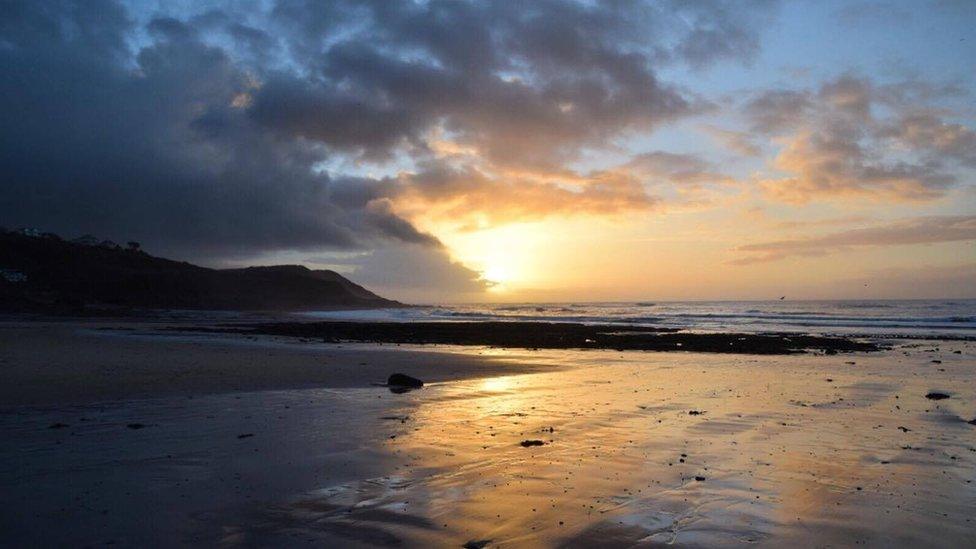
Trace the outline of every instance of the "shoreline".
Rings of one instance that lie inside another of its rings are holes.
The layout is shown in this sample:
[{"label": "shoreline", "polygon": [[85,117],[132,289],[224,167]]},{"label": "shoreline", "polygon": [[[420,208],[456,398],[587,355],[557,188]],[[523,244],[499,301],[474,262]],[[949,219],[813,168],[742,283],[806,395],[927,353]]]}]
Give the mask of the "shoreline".
[{"label": "shoreline", "polygon": [[635,327],[621,333],[620,327],[575,324],[455,322],[447,323],[268,322],[268,316],[255,316],[245,323],[219,324],[226,318],[213,317],[203,326],[200,318],[98,319],[0,319],[0,410],[26,406],[49,406],[175,396],[189,396],[254,391],[329,388],[360,388],[383,382],[392,373],[406,373],[430,383],[565,370],[567,353],[623,353],[637,360],[645,353],[664,355],[697,353],[744,357],[776,356],[877,355],[893,347],[908,348],[952,343],[967,344],[970,340],[883,339],[761,334],[701,334]]},{"label": "shoreline", "polygon": [[482,346],[530,349],[645,351],[663,352],[676,351],[733,354],[781,355],[815,352],[829,354],[859,352],[875,352],[884,348],[874,338],[814,335],[795,333],[705,333],[684,331],[672,328],[555,322],[483,321],[429,322],[401,322],[305,321],[307,322],[231,323],[206,326],[184,326],[169,328],[179,332],[280,336],[331,343],[367,343]]}]

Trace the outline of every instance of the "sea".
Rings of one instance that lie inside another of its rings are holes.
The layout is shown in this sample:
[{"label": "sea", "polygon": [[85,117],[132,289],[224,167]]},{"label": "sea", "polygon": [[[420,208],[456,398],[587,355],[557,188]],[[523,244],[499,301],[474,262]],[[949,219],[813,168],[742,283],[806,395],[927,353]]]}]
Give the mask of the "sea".
[{"label": "sea", "polygon": [[315,318],[339,320],[415,322],[422,321],[497,321],[566,322],[631,326],[655,326],[701,332],[733,332],[754,333],[780,332],[834,335],[957,337],[976,337],[976,299],[938,299],[932,300],[726,301],[690,301],[527,303],[437,305],[349,311],[316,311],[301,313]]}]

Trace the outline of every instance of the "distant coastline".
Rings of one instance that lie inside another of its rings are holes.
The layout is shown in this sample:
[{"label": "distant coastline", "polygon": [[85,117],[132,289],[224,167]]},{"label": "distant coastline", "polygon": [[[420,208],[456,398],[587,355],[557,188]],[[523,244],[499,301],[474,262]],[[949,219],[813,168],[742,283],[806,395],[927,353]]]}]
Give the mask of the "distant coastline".
[{"label": "distant coastline", "polygon": [[300,265],[261,266],[238,269],[212,269],[149,255],[134,241],[124,247],[109,241],[86,236],[69,241],[54,234],[23,229],[0,233],[0,312],[25,312],[85,316],[123,315],[142,310],[161,309],[184,310],[283,311],[371,308],[404,306],[399,302],[381,297],[331,270],[312,270]]}]

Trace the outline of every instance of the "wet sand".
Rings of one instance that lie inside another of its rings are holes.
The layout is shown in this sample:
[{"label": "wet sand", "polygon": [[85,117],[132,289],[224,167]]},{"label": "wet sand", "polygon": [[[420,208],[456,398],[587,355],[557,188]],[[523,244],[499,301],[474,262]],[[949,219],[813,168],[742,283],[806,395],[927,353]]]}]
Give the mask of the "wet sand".
[{"label": "wet sand", "polygon": [[[771,356],[597,351],[510,351],[472,347],[441,352],[436,349],[337,348],[333,345],[268,340],[242,341],[86,334],[99,340],[107,357],[122,345],[133,356],[169,345],[180,348],[157,355],[173,361],[192,344],[195,353],[243,355],[268,352],[276,357],[350,352],[349,357],[383,357],[384,365],[412,373],[425,362],[483,367],[483,374],[446,376],[421,390],[400,394],[359,382],[321,387],[226,392],[220,383],[160,396],[64,406],[10,406],[0,416],[0,481],[8,503],[0,514],[0,529],[9,545],[115,545],[338,546],[459,546],[484,539],[499,547],[648,546],[670,542],[682,546],[973,546],[976,542],[976,426],[966,423],[976,417],[976,345],[970,342],[896,342],[891,350],[868,354]],[[924,397],[935,390],[951,397],[936,401]]]},{"label": "wet sand", "polygon": [[364,387],[386,380],[394,364],[432,382],[544,370],[554,365],[528,364],[511,359],[456,352],[445,346],[435,353],[416,349],[409,353],[399,353],[397,345],[308,345],[290,338],[225,336],[170,332],[171,328],[184,324],[169,322],[122,322],[110,321],[0,322],[0,408],[26,405],[41,406],[166,396],[202,395],[227,392],[320,387]]}]

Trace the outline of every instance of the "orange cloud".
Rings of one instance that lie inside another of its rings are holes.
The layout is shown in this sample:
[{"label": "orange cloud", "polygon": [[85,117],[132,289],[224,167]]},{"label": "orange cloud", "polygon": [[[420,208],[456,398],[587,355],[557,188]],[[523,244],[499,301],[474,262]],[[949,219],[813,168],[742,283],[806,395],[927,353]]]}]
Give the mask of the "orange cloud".
[{"label": "orange cloud", "polygon": [[890,224],[844,231],[814,237],[764,242],[739,246],[737,250],[751,255],[731,261],[732,264],[743,265],[777,260],[798,256],[821,256],[852,248],[938,243],[976,240],[976,216],[932,216],[901,220]]},{"label": "orange cloud", "polygon": [[819,90],[774,90],[761,93],[746,104],[743,112],[751,120],[754,132],[768,136],[782,147],[768,166],[779,173],[757,177],[759,188],[771,199],[787,203],[802,204],[817,200],[863,197],[895,202],[935,200],[959,180],[953,169],[953,164],[976,165],[976,133],[964,125],[944,121],[922,103],[905,100],[913,88],[907,83],[882,86],[849,74],[822,84]]}]

